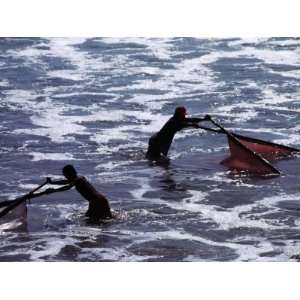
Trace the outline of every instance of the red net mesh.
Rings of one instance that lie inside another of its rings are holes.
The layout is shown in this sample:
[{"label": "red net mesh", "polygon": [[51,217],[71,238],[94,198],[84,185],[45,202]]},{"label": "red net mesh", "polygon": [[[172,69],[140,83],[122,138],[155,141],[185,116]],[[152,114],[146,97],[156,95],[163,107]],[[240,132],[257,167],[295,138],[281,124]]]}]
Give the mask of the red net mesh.
[{"label": "red net mesh", "polygon": [[297,150],[288,147],[276,144],[266,142],[255,139],[239,136],[237,136],[238,140],[244,145],[251,150],[259,154],[268,159],[275,159],[280,157],[284,157],[292,155]]},{"label": "red net mesh", "polygon": [[[240,171],[246,171],[252,173],[264,175],[271,174],[279,174],[279,171],[274,168],[271,164],[264,159],[258,155],[251,151],[253,149],[247,146],[249,145],[243,146],[244,142],[238,140],[232,136],[228,135],[228,140],[231,156],[223,161],[222,164],[226,166],[231,169],[234,169]],[[267,150],[266,148],[262,148],[263,150]]]}]

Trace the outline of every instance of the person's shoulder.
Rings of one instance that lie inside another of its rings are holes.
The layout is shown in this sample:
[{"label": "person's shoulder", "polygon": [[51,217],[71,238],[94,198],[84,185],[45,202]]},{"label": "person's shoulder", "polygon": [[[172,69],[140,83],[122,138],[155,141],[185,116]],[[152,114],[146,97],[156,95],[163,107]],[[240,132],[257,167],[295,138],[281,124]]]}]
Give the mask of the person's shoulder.
[{"label": "person's shoulder", "polygon": [[170,117],[166,123],[167,124],[172,123],[176,121],[176,119],[173,115],[172,117]]},{"label": "person's shoulder", "polygon": [[167,120],[162,127],[160,131],[162,131],[163,129],[163,131],[170,126],[171,126],[171,125],[174,121],[174,117],[173,116]]},{"label": "person's shoulder", "polygon": [[87,182],[87,179],[83,176],[78,176],[75,180],[75,184],[78,184]]}]

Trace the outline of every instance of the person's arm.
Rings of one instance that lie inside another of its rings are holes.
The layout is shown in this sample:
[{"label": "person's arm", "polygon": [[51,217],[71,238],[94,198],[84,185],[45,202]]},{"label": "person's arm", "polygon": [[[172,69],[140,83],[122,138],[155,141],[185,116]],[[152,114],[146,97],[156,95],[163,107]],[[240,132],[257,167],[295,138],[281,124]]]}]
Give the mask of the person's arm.
[{"label": "person's arm", "polygon": [[184,124],[184,128],[190,127],[199,128],[199,125],[197,123],[204,121],[208,121],[212,119],[211,118],[210,115],[205,115],[205,117],[203,118],[186,118]]},{"label": "person's arm", "polygon": [[50,188],[49,188],[44,192],[48,193],[46,192],[50,193],[62,191],[66,191],[72,188],[75,184],[74,181],[73,183],[65,185],[61,187],[56,189]]},{"label": "person's arm", "polygon": [[70,184],[70,181],[66,180],[53,180],[49,177],[46,178],[47,183],[55,185],[66,185]]},{"label": "person's arm", "polygon": [[211,116],[210,115],[206,115],[202,118],[187,118],[184,120],[190,123],[198,123],[203,121],[207,121],[211,120]]}]

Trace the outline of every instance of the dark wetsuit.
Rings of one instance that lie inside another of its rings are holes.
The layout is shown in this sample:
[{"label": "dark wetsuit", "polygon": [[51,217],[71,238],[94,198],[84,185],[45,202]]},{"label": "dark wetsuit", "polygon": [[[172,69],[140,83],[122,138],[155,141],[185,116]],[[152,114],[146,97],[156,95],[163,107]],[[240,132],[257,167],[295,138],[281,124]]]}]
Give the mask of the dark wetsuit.
[{"label": "dark wetsuit", "polygon": [[147,153],[147,158],[155,160],[162,158],[162,154],[166,157],[174,137],[176,133],[184,128],[193,126],[197,123],[204,120],[200,118],[189,118],[181,119],[174,116],[167,121],[160,131],[155,134],[149,139],[149,143]]},{"label": "dark wetsuit", "polygon": [[110,208],[108,201],[105,196],[104,196],[95,189],[86,179],[86,178],[81,176],[76,179],[74,183],[76,189],[83,197],[89,201],[89,205],[88,210],[86,214],[91,220],[96,221],[100,219],[103,219],[112,218],[112,216]]}]

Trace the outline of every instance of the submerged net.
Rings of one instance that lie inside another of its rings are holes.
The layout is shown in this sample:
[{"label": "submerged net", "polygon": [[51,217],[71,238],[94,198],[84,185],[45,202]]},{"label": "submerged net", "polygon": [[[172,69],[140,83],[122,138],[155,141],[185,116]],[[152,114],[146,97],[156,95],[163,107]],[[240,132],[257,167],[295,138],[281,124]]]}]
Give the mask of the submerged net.
[{"label": "submerged net", "polygon": [[[4,216],[0,218],[0,222],[13,220],[14,219],[25,220],[27,216],[27,208],[26,201],[23,202],[13,209],[7,214]],[[14,201],[2,201],[4,202],[0,202],[0,215],[10,204]]]},{"label": "submerged net", "polygon": [[245,142],[244,140],[237,139],[233,134],[227,134],[228,140],[231,156],[228,158],[222,161],[222,164],[231,169],[239,171],[246,171],[252,173],[261,175],[280,174],[280,172],[275,168],[264,158],[257,154],[253,152],[254,149],[258,149],[262,151],[267,151],[269,147],[264,147],[260,148],[257,143],[252,145],[249,141]]}]

